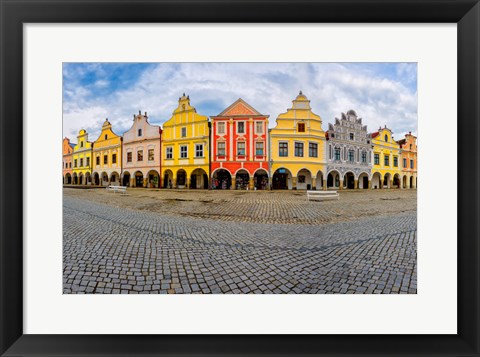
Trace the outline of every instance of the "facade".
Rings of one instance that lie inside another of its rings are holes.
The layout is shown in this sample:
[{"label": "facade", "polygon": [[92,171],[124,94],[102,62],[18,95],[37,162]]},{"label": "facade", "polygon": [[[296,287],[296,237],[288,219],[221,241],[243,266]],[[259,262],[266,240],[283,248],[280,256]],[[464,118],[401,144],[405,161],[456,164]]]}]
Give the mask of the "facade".
[{"label": "facade", "polygon": [[210,131],[208,117],[198,114],[193,106],[191,106],[189,97],[184,94],[179,98],[177,107],[173,112],[172,117],[163,124],[162,147],[162,183],[164,188],[209,188],[209,157]]},{"label": "facade", "polygon": [[371,139],[368,134],[367,130],[367,126],[362,124],[362,119],[358,117],[354,110],[349,110],[346,114],[342,112],[341,119],[335,118],[335,124],[330,124],[327,133],[327,188],[348,189],[352,189],[357,188],[366,189],[370,188],[372,163],[372,148]]},{"label": "facade", "polygon": [[322,121],[319,115],[313,113],[308,98],[301,91],[294,101],[292,107],[285,113],[280,114],[276,120],[277,125],[270,130],[270,166],[271,188],[276,189],[322,189],[326,183],[325,177],[326,169],[326,159],[325,155],[326,137],[322,127]]},{"label": "facade", "polygon": [[159,126],[151,125],[148,121],[147,111],[143,116],[139,110],[138,115],[133,115],[133,123],[131,128],[123,134],[122,157],[122,168],[121,177],[122,185],[133,187],[149,187],[151,188],[160,187],[161,158],[161,130]]},{"label": "facade", "polygon": [[218,115],[212,117],[212,139],[211,162],[212,177],[211,186],[215,189],[268,189],[269,185],[267,149],[269,145],[268,140],[268,115],[261,114],[242,99],[239,99]]},{"label": "facade", "polygon": [[71,143],[69,138],[65,137],[63,140],[63,158],[62,167],[63,184],[71,184],[73,183],[73,179],[72,175],[73,175],[72,163],[73,149],[75,145],[75,144]]},{"label": "facade", "polygon": [[405,138],[398,141],[400,147],[401,161],[401,169],[402,173],[401,184],[402,188],[417,188],[417,138],[410,133],[405,135]]},{"label": "facade", "polygon": [[399,144],[394,140],[392,131],[385,126],[384,128],[379,128],[379,131],[371,134],[370,135],[373,146],[373,161],[371,185],[373,189],[382,188],[401,188],[400,181],[401,177],[400,148]]},{"label": "facade", "polygon": [[94,143],[92,153],[93,166],[92,181],[94,185],[108,186],[109,184],[116,185],[120,185],[120,176],[122,172],[122,138],[113,132],[111,123],[106,119],[102,126],[102,130],[100,135]]},{"label": "facade", "polygon": [[77,138],[77,143],[74,147],[72,155],[73,167],[72,172],[73,180],[73,184],[87,185],[91,184],[92,161],[92,143],[88,141],[88,134],[85,129],[81,129]]}]

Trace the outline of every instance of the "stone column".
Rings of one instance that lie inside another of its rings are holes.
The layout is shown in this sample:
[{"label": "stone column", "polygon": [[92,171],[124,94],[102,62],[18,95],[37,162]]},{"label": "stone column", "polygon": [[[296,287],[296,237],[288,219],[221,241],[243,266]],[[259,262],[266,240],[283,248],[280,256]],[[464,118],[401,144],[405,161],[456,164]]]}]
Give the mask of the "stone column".
[{"label": "stone column", "polygon": [[368,180],[368,189],[371,189],[372,184],[371,186],[371,180]]},{"label": "stone column", "polygon": [[234,190],[235,188],[236,190],[236,178],[237,177],[233,176],[231,178],[231,185],[230,189]]},{"label": "stone column", "polygon": [[417,188],[416,178],[417,179],[416,177],[413,177],[412,182],[412,188],[415,189]]},{"label": "stone column", "polygon": [[254,177],[252,176],[250,176],[249,181],[249,190],[254,190]]},{"label": "stone column", "polygon": [[316,182],[317,184],[316,179],[317,181],[316,177],[312,177],[312,188],[310,189],[315,190],[316,190]]},{"label": "stone column", "polygon": [[174,176],[171,181],[172,181],[172,188],[176,188],[176,184],[177,180],[175,176]]},{"label": "stone column", "polygon": [[[292,190],[296,190],[297,179],[296,177],[292,177]],[[287,182],[288,184],[288,181]]]},{"label": "stone column", "polygon": [[393,180],[390,180],[389,183],[390,189],[394,188],[393,187]]},{"label": "stone column", "polygon": [[327,189],[327,180],[323,180],[323,190],[326,191]]},{"label": "stone column", "polygon": [[190,182],[188,177],[186,174],[185,179],[185,188],[187,189],[189,188],[189,184]]},{"label": "stone column", "polygon": [[354,188],[357,189],[359,188],[359,180],[357,179],[355,180],[354,181]]},{"label": "stone column", "polygon": [[143,187],[146,188],[149,186],[148,177],[145,177],[143,180]]}]

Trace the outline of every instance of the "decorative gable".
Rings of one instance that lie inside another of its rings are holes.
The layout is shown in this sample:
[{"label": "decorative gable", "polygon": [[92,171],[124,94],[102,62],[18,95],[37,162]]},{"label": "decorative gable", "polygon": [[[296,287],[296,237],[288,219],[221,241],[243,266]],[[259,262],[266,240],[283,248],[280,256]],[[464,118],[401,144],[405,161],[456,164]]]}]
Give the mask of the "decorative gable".
[{"label": "decorative gable", "polygon": [[239,99],[231,105],[221,113],[217,116],[250,116],[263,115],[257,111],[242,99]]}]

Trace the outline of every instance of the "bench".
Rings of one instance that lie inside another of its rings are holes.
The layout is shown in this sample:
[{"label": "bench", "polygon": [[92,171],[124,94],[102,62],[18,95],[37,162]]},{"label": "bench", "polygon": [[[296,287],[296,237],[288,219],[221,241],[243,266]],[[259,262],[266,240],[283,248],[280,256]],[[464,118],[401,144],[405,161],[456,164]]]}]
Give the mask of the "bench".
[{"label": "bench", "polygon": [[308,201],[312,200],[316,200],[339,199],[339,194],[335,191],[307,191],[307,199]]},{"label": "bench", "polygon": [[119,192],[123,193],[121,194],[126,194],[126,191],[127,187],[125,186],[116,186],[110,185],[106,187],[107,192],[108,191],[113,191],[114,193]]}]

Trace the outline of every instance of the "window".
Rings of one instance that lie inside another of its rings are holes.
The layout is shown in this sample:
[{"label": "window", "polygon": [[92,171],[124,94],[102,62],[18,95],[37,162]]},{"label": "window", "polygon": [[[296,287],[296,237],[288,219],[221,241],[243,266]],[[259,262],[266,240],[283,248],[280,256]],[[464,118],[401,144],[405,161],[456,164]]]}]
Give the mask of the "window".
[{"label": "window", "polygon": [[148,149],[148,161],[153,161],[154,159],[154,149]]},{"label": "window", "polygon": [[407,160],[405,157],[403,160],[403,167],[406,168],[407,166]]},{"label": "window", "polygon": [[374,155],[374,163],[375,165],[379,165],[379,155],[380,154],[376,153]]},{"label": "window", "polygon": [[334,138],[335,136],[334,132],[333,134],[332,132],[331,137]]},{"label": "window", "polygon": [[72,163],[70,161],[69,166],[70,169],[72,167]]},{"label": "window", "polygon": [[217,145],[217,156],[225,156],[226,154],[225,147],[226,149],[226,143],[224,142],[218,142]]},{"label": "window", "polygon": [[298,132],[305,132],[305,123],[298,123]]},{"label": "window", "polygon": [[387,133],[384,137],[384,141],[387,142],[388,142],[388,137]]},{"label": "window", "polygon": [[105,134],[104,139],[107,140],[108,136],[109,135]]},{"label": "window", "polygon": [[75,159],[74,162],[74,167],[77,167],[77,159]]},{"label": "window", "polygon": [[90,166],[90,157],[87,157],[86,160],[86,166]]},{"label": "window", "polygon": [[349,162],[353,162],[354,160],[354,152],[353,150],[349,150],[348,155],[348,160]]},{"label": "window", "polygon": [[238,122],[237,125],[237,133],[240,134],[245,134],[245,122]]},{"label": "window", "polygon": [[309,157],[318,157],[318,144],[316,143],[309,143]]},{"label": "window", "polygon": [[112,154],[112,164],[116,164],[117,162],[117,154]]},{"label": "window", "polygon": [[362,157],[361,155],[362,159],[362,163],[366,163],[367,161],[367,154],[366,152],[362,152]]},{"label": "window", "polygon": [[166,159],[173,159],[173,147],[169,146],[170,147],[166,147]]},{"label": "window", "polygon": [[83,167],[83,158],[81,158],[80,161],[80,167]]},{"label": "window", "polygon": [[99,166],[100,164],[100,156],[97,156],[96,159],[96,165]]},{"label": "window", "polygon": [[258,134],[262,134],[263,132],[263,122],[259,121],[256,121],[256,133]]},{"label": "window", "polygon": [[245,156],[245,142],[238,142],[237,145],[237,156]]},{"label": "window", "polygon": [[188,146],[184,145],[185,146],[180,146],[180,158],[187,158],[188,156]]},{"label": "window", "polygon": [[279,156],[282,157],[288,157],[288,143],[284,142],[280,142],[279,145]]},{"label": "window", "polygon": [[384,155],[384,166],[389,166],[389,155]]},{"label": "window", "polygon": [[203,144],[196,144],[195,147],[195,156],[198,157],[203,157],[204,155],[204,151]]},{"label": "window", "polygon": [[217,125],[217,134],[225,134],[225,122],[218,122]]},{"label": "window", "polygon": [[341,152],[340,148],[335,148],[335,160],[336,160],[340,161],[341,159]]},{"label": "window", "polygon": [[181,137],[186,137],[187,135],[187,129],[186,127],[182,127],[181,130]]},{"label": "window", "polygon": [[132,152],[127,152],[127,162],[132,162]]},{"label": "window", "polygon": [[103,161],[105,165],[108,164],[108,155],[104,155],[104,160]]},{"label": "window", "polygon": [[350,133],[350,140],[354,140],[354,134],[352,133]]},{"label": "window", "polygon": [[138,129],[138,136],[141,137],[142,135],[142,129]]},{"label": "window", "polygon": [[414,169],[414,160],[410,160],[410,168],[413,169]]},{"label": "window", "polygon": [[393,165],[394,167],[398,167],[398,157],[396,156],[394,156],[393,161]]},{"label": "window", "polygon": [[138,150],[137,153],[137,161],[143,161],[143,150]]},{"label": "window", "polygon": [[256,142],[256,155],[259,156],[263,156],[264,154],[264,143],[262,142]]},{"label": "window", "polygon": [[412,150],[412,144],[410,144],[410,150]]},{"label": "window", "polygon": [[80,144],[81,147],[83,147],[83,141],[81,141]]},{"label": "window", "polygon": [[303,157],[304,155],[304,147],[303,143],[296,142],[295,145],[295,156],[298,157]]},{"label": "window", "polygon": [[305,183],[306,178],[307,177],[303,175],[299,175],[298,178],[298,183]]},{"label": "window", "polygon": [[367,144],[370,144],[370,140],[367,140]]}]

